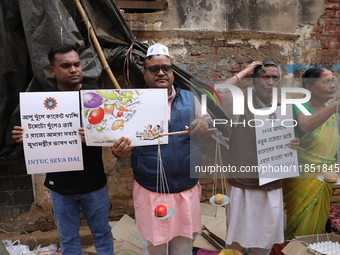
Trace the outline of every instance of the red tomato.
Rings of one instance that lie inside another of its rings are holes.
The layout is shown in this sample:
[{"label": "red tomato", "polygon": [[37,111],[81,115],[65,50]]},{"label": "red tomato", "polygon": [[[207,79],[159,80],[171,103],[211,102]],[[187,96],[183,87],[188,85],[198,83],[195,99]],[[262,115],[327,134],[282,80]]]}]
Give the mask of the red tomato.
[{"label": "red tomato", "polygon": [[163,205],[158,205],[155,209],[155,215],[158,217],[162,217],[166,215],[167,213],[167,208]]},{"label": "red tomato", "polygon": [[121,117],[123,114],[122,110],[121,112],[120,110],[117,114],[117,117]]},{"label": "red tomato", "polygon": [[104,110],[102,108],[98,107],[94,109],[90,112],[88,119],[89,123],[93,125],[99,124],[104,117]]}]

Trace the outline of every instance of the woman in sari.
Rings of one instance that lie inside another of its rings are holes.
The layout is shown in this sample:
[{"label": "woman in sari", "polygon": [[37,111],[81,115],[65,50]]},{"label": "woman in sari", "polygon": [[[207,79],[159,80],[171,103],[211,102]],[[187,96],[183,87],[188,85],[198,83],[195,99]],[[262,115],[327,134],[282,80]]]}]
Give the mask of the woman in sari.
[{"label": "woman in sari", "polygon": [[338,170],[336,163],[335,157],[338,147],[338,132],[336,118],[335,114],[338,109],[338,102],[327,105],[326,102],[335,97],[336,87],[334,83],[334,77],[331,71],[322,67],[315,67],[307,70],[302,77],[303,79],[302,83],[303,87],[309,90],[311,94],[311,99],[303,105],[311,115],[305,115],[299,108],[294,105],[293,108],[294,117],[297,121],[298,125],[295,127],[296,137],[300,138],[300,146],[298,149],[298,158],[300,169],[300,178],[288,179],[284,181],[283,192],[287,210],[287,218],[286,239],[290,239],[295,236],[321,233],[325,232],[326,223],[329,216],[330,201],[332,194],[332,185],[319,181],[316,177],[326,171],[334,170]]}]

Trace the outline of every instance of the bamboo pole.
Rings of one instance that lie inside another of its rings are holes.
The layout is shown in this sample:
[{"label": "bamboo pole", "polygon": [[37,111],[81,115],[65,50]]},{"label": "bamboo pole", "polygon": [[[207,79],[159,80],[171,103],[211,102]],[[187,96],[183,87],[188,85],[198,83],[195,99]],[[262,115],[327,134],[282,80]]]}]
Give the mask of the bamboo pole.
[{"label": "bamboo pole", "polygon": [[108,64],[102,50],[97,38],[95,34],[92,26],[81,4],[79,0],[74,0],[75,4],[76,5],[85,24],[89,32],[89,33],[94,45],[99,57],[104,69],[108,74],[113,84],[116,89],[121,89]]}]

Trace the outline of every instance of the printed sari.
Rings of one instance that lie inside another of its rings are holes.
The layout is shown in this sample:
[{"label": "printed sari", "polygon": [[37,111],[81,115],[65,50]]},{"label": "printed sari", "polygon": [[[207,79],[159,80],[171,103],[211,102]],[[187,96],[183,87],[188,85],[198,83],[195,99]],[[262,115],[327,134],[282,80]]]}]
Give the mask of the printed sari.
[{"label": "printed sari", "polygon": [[300,145],[298,149],[298,158],[300,167],[300,178],[293,178],[284,180],[283,190],[287,213],[287,224],[285,236],[287,240],[296,236],[320,233],[324,233],[327,220],[329,216],[330,201],[332,194],[332,185],[320,181],[315,177],[322,175],[323,171],[334,169],[336,161],[334,157],[338,148],[338,129],[335,120],[335,115],[332,115],[325,123],[312,132],[305,133],[300,139]]}]

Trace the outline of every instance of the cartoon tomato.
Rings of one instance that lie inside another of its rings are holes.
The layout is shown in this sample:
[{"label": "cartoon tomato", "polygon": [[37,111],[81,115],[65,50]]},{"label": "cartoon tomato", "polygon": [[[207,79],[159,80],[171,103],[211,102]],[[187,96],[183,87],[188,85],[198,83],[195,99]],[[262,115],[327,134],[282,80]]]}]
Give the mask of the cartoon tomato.
[{"label": "cartoon tomato", "polygon": [[94,125],[99,124],[104,117],[104,110],[102,108],[98,107],[96,108],[94,108],[90,113],[88,117],[88,120],[90,124]]},{"label": "cartoon tomato", "polygon": [[117,117],[121,117],[123,114],[122,110],[121,112],[120,110],[117,114]]},{"label": "cartoon tomato", "polygon": [[162,217],[166,215],[167,213],[167,208],[163,205],[158,205],[155,209],[155,215],[158,217]]}]

